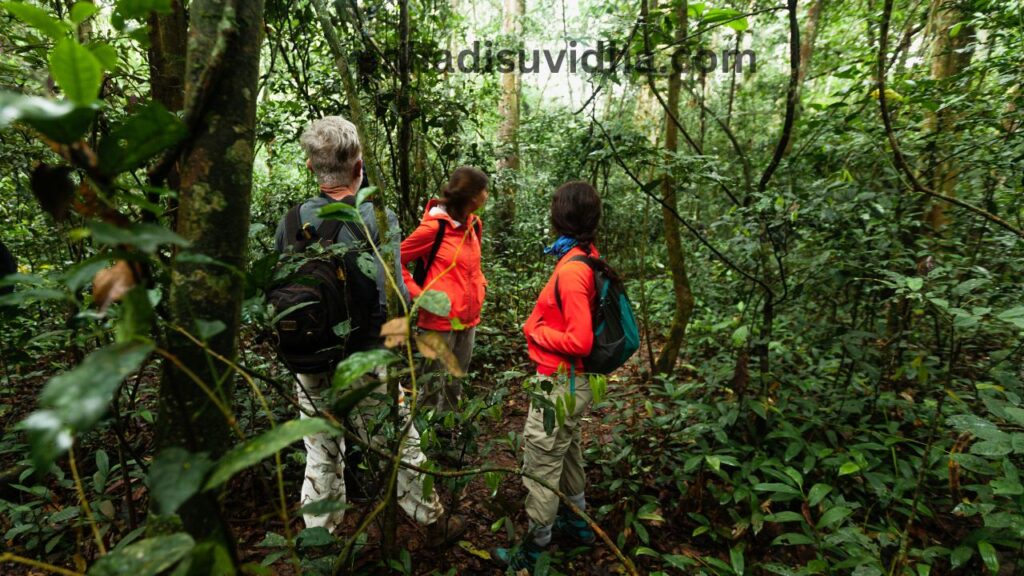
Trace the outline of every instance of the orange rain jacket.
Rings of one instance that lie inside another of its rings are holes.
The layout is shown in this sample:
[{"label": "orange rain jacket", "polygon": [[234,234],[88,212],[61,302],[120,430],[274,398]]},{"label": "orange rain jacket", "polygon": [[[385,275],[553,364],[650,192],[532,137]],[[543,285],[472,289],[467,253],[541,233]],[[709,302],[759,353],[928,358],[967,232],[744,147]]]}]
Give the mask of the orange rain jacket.
[{"label": "orange rain jacket", "polygon": [[[418,323],[421,329],[440,331],[452,331],[451,319],[456,318],[466,328],[479,324],[481,307],[484,300],[487,282],[481,269],[481,242],[474,223],[481,220],[474,214],[469,215],[469,222],[456,226],[455,222],[447,213],[439,211],[431,215],[431,209],[440,204],[434,198],[428,202],[423,218],[419,225],[401,244],[401,259],[405,284],[413,298],[419,297],[424,288],[441,291],[448,295],[451,302],[451,311],[447,318],[420,309]],[[442,219],[449,221],[443,239],[435,258],[426,276],[424,286],[417,285],[407,267],[407,263],[429,256]]]},{"label": "orange rain jacket", "polygon": [[[595,248],[591,247],[590,254],[575,246],[559,260],[551,277],[541,292],[534,309],[524,326],[530,359],[537,364],[537,372],[546,375],[551,375],[563,370],[568,373],[570,365],[574,365],[576,372],[583,372],[582,358],[590,354],[593,342],[591,302],[595,301],[596,291],[592,269],[585,262],[569,260],[578,255],[600,256]],[[556,277],[562,306],[559,310],[555,295]]]}]

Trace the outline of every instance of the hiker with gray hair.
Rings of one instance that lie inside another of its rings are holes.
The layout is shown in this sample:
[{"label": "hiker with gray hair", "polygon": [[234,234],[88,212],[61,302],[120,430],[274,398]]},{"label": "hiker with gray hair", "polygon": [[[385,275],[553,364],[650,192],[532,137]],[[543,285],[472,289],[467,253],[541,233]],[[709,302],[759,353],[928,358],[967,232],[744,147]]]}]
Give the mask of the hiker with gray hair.
[{"label": "hiker with gray hair", "polygon": [[[335,346],[334,356],[324,356],[323,350],[332,347],[332,342],[315,342],[290,357],[279,349],[283,359],[297,377],[297,394],[303,418],[316,415],[318,409],[328,407],[332,398],[332,379],[337,361],[355,352],[364,352],[382,347],[380,328],[386,319],[386,292],[388,288],[383,261],[365,244],[372,243],[382,253],[391,253],[395,266],[392,277],[401,280],[400,233],[397,218],[391,210],[386,210],[389,231],[387,239],[381,237],[373,204],[367,200],[355,207],[356,194],[363,176],[362,150],[356,126],[341,116],[330,116],[312,122],[301,135],[300,143],[306,154],[306,166],[316,176],[320,194],[289,210],[277,227],[275,242],[278,252],[284,254],[304,248],[313,239],[328,248],[334,245],[373,256],[374,274],[360,273],[364,266],[346,270],[343,286],[345,302],[338,304],[350,314],[343,346]],[[333,533],[341,526],[346,501],[344,436],[321,433],[304,438],[307,455],[301,502],[304,507],[322,501],[304,512],[306,527],[323,527]],[[423,489],[424,475],[401,466],[397,475],[399,504],[409,516],[427,528],[427,545],[434,547],[449,544],[466,530],[465,520],[459,515],[447,515],[435,491]],[[382,448],[387,446],[381,430],[387,412],[384,367],[380,366],[365,378],[380,379],[381,386],[352,410],[348,418],[361,438]],[[319,215],[321,208],[344,201],[358,210],[362,224],[324,220]],[[422,466],[426,460],[420,449],[420,439],[415,426],[408,426],[408,434],[402,446],[402,462]],[[410,297],[404,283],[399,281],[396,286],[407,301]],[[404,418],[408,418],[406,403],[399,398],[400,408]],[[329,331],[337,331],[338,326],[330,326]]]}]

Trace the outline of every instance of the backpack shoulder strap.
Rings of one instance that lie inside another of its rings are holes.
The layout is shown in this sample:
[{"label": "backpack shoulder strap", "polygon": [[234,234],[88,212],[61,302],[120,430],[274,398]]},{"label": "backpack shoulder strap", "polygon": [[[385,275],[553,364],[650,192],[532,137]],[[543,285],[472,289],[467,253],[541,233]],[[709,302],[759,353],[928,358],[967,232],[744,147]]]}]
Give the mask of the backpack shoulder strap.
[{"label": "backpack shoulder strap", "polygon": [[446,233],[448,222],[443,219],[438,219],[438,228],[429,254],[426,261],[426,269],[429,270],[437,256],[444,239]]},{"label": "backpack shoulder strap", "polygon": [[[595,264],[591,261],[595,260],[589,256],[578,255],[571,258],[568,262],[577,261],[585,262],[590,268],[596,272]],[[559,289],[559,277],[556,273],[555,282],[555,294],[556,304],[560,312],[562,311],[562,304]]]},{"label": "backpack shoulder strap", "polygon": [[285,246],[292,246],[301,249],[306,245],[305,241],[299,238],[299,234],[302,229],[301,214],[301,208],[304,202],[300,202],[292,207],[286,214],[284,220],[285,225],[284,232],[284,240]]}]

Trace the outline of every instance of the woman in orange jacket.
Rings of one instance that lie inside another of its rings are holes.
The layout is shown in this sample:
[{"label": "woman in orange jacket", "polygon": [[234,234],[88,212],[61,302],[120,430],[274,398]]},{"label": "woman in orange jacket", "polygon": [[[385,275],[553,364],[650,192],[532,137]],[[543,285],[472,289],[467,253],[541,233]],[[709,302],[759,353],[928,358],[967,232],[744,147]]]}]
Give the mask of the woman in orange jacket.
[{"label": "woman in orange jacket", "polygon": [[[473,167],[463,166],[454,171],[442,192],[442,198],[430,200],[419,226],[400,244],[404,279],[412,297],[417,298],[425,289],[444,292],[452,303],[448,316],[440,316],[423,309],[419,312],[418,326],[421,330],[439,333],[456,357],[463,371],[468,371],[475,339],[475,328],[480,321],[480,313],[485,294],[486,280],[481,269],[481,244],[482,222],[475,212],[484,205],[488,197],[488,178],[483,172]],[[437,413],[456,409],[461,396],[461,384],[443,374],[436,362],[430,362],[424,368],[424,374],[436,373],[441,384],[427,387],[423,403],[434,408]],[[405,266],[408,262],[419,261],[420,271],[415,278]]]},{"label": "woman in orange jacket", "polygon": [[[559,259],[524,327],[530,359],[536,364],[535,393],[543,398],[540,402],[532,400],[524,431],[524,484],[528,491],[526,507],[531,533],[517,549],[496,549],[494,556],[499,562],[516,568],[532,570],[537,560],[550,543],[554,532],[580,544],[592,544],[596,536],[586,522],[560,505],[558,496],[534,478],[559,489],[581,510],[585,508],[585,478],[580,426],[580,419],[589,409],[593,396],[583,370],[582,358],[590,354],[593,343],[591,303],[595,301],[596,293],[593,272],[586,262],[572,259],[577,256],[600,257],[594,244],[601,215],[601,201],[595,189],[586,182],[577,181],[564,184],[555,192],[551,210],[551,226],[560,237],[544,252]],[[550,410],[561,400],[563,406],[575,408],[549,433],[544,430],[544,409]]]}]

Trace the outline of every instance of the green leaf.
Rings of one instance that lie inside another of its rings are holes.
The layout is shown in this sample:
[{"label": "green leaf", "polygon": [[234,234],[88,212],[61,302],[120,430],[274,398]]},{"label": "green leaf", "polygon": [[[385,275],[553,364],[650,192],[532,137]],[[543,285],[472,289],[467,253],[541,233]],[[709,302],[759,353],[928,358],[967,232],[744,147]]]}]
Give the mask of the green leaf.
[{"label": "green leaf", "polygon": [[745,572],[744,545],[742,542],[737,544],[730,549],[730,562],[734,573],[742,576]]},{"label": "green leaf", "polygon": [[209,490],[222,485],[237,473],[280,451],[303,437],[321,433],[336,435],[341,432],[321,418],[305,418],[286,422],[237,446],[224,455],[220,460],[204,486],[204,490]]},{"label": "green leaf", "polygon": [[803,516],[797,512],[789,511],[782,511],[777,513],[766,515],[764,518],[765,521],[776,523],[797,522],[803,522],[804,520]]},{"label": "green leaf", "polygon": [[1012,324],[1018,328],[1024,329],[1024,306],[1020,306],[1001,312],[994,317],[1000,320]]},{"label": "green leaf", "polygon": [[37,470],[48,470],[53,460],[70,446],[72,434],[89,430],[106,411],[114,393],[124,378],[137,370],[154,348],[153,344],[138,342],[119,342],[94,351],[76,368],[53,377],[45,386],[40,396],[40,410],[33,413],[18,426],[28,431],[34,461]]},{"label": "green leaf", "polygon": [[99,148],[99,167],[102,173],[112,176],[141,166],[150,158],[167,148],[177,143],[187,135],[187,129],[177,116],[169,112],[159,102],[151,102],[112,130],[101,142]]},{"label": "green leaf", "polygon": [[144,223],[132,224],[127,227],[120,227],[104,222],[91,222],[88,226],[95,241],[102,244],[117,245],[121,244],[133,246],[146,253],[151,254],[155,252],[160,245],[188,246],[189,242],[175,233],[159,225]]},{"label": "green leaf", "polygon": [[810,537],[804,534],[798,533],[786,533],[777,537],[772,541],[771,545],[809,545],[814,544],[814,540]]},{"label": "green leaf", "polygon": [[780,494],[785,494],[799,496],[803,496],[799,489],[783,483],[759,483],[754,485],[754,490],[761,492],[772,492]]},{"label": "green leaf", "polygon": [[960,545],[951,552],[950,557],[951,568],[954,570],[967,563],[974,554],[974,549],[968,546]]},{"label": "green leaf", "polygon": [[107,71],[116,71],[119,67],[119,56],[117,50],[108,44],[101,42],[94,42],[87,46],[100,63],[103,69]]},{"label": "green leaf", "polygon": [[971,414],[958,415],[947,418],[947,424],[959,430],[968,432],[980,438],[988,440],[996,440],[1001,438],[1006,435],[993,423],[987,420]]},{"label": "green leaf", "polygon": [[426,290],[420,296],[417,301],[422,309],[438,316],[445,317],[449,316],[451,309],[451,301],[446,293],[436,290]]},{"label": "green leaf", "polygon": [[222,332],[227,328],[224,322],[219,320],[212,320],[210,321],[196,318],[195,322],[196,328],[196,334],[200,340],[207,341],[211,338]]},{"label": "green leaf", "polygon": [[84,105],[92,103],[99,95],[103,77],[102,67],[98,59],[86,48],[73,39],[68,38],[59,41],[51,53],[49,60],[49,69],[55,81],[71,101]]},{"label": "green leaf", "polygon": [[174,514],[182,504],[199,491],[207,472],[212,468],[213,464],[205,453],[192,454],[180,447],[172,447],[162,451],[151,464],[147,478],[151,498],[156,502],[160,514],[167,515]]},{"label": "green leaf", "polygon": [[357,208],[345,202],[333,202],[321,207],[318,213],[320,218],[327,220],[338,220],[344,222],[353,222],[357,223],[361,222],[361,218]]},{"label": "green leaf", "polygon": [[99,7],[95,4],[91,2],[78,2],[73,5],[70,11],[70,19],[72,23],[76,25],[80,24],[97,13],[99,11]]},{"label": "green leaf", "polygon": [[124,19],[128,19],[145,20],[152,11],[159,13],[170,13],[172,6],[171,0],[118,0],[116,3],[116,12]]},{"label": "green leaf", "polygon": [[350,355],[346,359],[339,363],[335,371],[332,384],[333,388],[337,390],[349,387],[364,375],[372,371],[377,367],[392,364],[400,359],[396,354],[384,349],[375,349],[375,350],[356,352]]},{"label": "green leaf", "polygon": [[831,492],[832,488],[829,484],[814,484],[809,492],[808,497],[808,504],[811,506],[817,506],[827,494]]},{"label": "green leaf", "polygon": [[67,101],[58,101],[32,96],[26,96],[11,92],[0,91],[0,128],[17,121],[23,122],[36,130],[46,137],[59,143],[66,144],[76,141],[87,131],[98,108],[94,103],[87,106],[79,106]]},{"label": "green leaf", "polygon": [[170,568],[193,549],[195,542],[189,534],[178,533],[146,539],[101,557],[88,572],[88,576],[154,576]]},{"label": "green leaf", "polygon": [[906,280],[906,285],[910,290],[915,292],[920,291],[923,286],[923,278],[919,277],[907,277]]},{"label": "green leaf", "polygon": [[148,337],[154,320],[155,316],[149,297],[147,289],[142,285],[136,285],[129,290],[121,300],[120,317],[116,324],[116,341],[121,342],[127,342],[137,337]]},{"label": "green leaf", "polygon": [[48,37],[54,40],[59,40],[66,37],[70,30],[64,23],[49,14],[49,12],[31,4],[19,2],[4,2],[0,6],[22,22],[38,30]]},{"label": "green leaf", "polygon": [[983,540],[978,542],[977,547],[983,561],[991,574],[999,574],[999,563],[998,556],[994,547],[988,542]]},{"label": "green leaf", "polygon": [[375,194],[379,190],[374,186],[369,186],[359,190],[356,195],[355,205],[358,206],[369,200],[369,198]]},{"label": "green leaf", "polygon": [[994,440],[985,440],[972,444],[970,449],[970,453],[975,455],[987,457],[999,457],[1004,456],[1013,452],[1011,436],[1007,435],[1003,438]]},{"label": "green leaf", "polygon": [[841,521],[851,514],[853,513],[849,508],[838,506],[837,507],[827,510],[820,518],[816,527],[819,531],[825,529]]},{"label": "green leaf", "polygon": [[339,511],[347,510],[351,508],[347,503],[331,499],[324,499],[309,503],[299,509],[298,513],[304,515],[323,515]]},{"label": "green leaf", "polygon": [[861,466],[855,462],[851,461],[848,461],[841,466],[839,470],[839,476],[842,476],[856,473],[861,470]]}]

